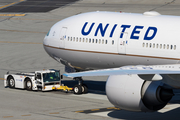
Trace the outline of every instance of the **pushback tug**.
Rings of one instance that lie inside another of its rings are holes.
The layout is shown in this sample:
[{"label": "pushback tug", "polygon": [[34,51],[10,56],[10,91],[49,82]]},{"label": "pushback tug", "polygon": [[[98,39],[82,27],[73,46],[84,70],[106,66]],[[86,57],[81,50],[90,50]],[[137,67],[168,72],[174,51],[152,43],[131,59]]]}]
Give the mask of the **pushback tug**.
[{"label": "pushback tug", "polygon": [[46,91],[57,90],[70,91],[74,89],[72,88],[70,88],[61,84],[61,79],[60,72],[59,70],[49,69],[48,70],[34,71],[36,72],[28,73],[20,73],[10,74],[8,73],[4,75],[4,86],[6,87],[13,88],[17,88],[29,90],[29,91],[33,90],[37,91],[36,90]]}]

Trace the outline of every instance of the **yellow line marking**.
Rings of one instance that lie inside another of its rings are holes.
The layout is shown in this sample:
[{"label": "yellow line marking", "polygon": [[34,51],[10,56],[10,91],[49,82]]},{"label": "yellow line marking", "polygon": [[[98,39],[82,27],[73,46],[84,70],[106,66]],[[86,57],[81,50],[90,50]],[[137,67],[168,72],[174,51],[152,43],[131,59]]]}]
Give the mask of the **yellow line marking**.
[{"label": "yellow line marking", "polygon": [[0,78],[0,80],[4,80],[4,78]]},{"label": "yellow line marking", "polygon": [[97,111],[101,109],[99,109],[91,109],[91,111]]},{"label": "yellow line marking", "polygon": [[0,41],[0,43],[14,43],[27,44],[41,44],[43,43],[39,43],[29,42],[17,42],[5,41]]},{"label": "yellow line marking", "polygon": [[89,114],[87,113],[100,112],[108,111],[117,110],[122,110],[120,108],[112,107],[107,107],[109,108],[105,108],[93,109],[87,110],[77,111],[74,112],[78,113],[86,113]]},{"label": "yellow line marking", "polygon": [[14,116],[3,116],[3,118],[9,118]]},{"label": "yellow line marking", "polygon": [[85,112],[83,111],[76,111],[76,113]]},{"label": "yellow line marking", "polygon": [[[47,21],[60,21],[62,19],[40,19],[26,18],[8,18],[8,20],[34,20]],[[0,18],[1,19],[6,19],[4,18]],[[25,15],[26,15],[26,14],[25,13]]]},{"label": "yellow line marking", "polygon": [[8,4],[0,7],[0,9],[11,6],[18,3],[25,1],[26,0],[19,0],[19,1]]},{"label": "yellow line marking", "polygon": [[116,110],[122,110],[119,108],[113,108]]},{"label": "yellow line marking", "polygon": [[108,107],[110,108],[106,108],[109,109],[115,109],[115,107]]},{"label": "yellow line marking", "polygon": [[51,114],[59,114],[59,112],[55,112],[53,113],[48,113]]},{"label": "yellow line marking", "polygon": [[1,31],[5,31],[18,32],[22,32],[35,33],[42,33],[47,34],[47,32],[42,32],[30,31],[26,31],[14,30],[1,29],[0,30]]},{"label": "yellow line marking", "polygon": [[[60,21],[62,19],[40,19],[28,18],[10,18],[10,20],[34,20],[47,21]],[[5,18],[0,18],[0,19],[4,19]]]},{"label": "yellow line marking", "polygon": [[31,116],[31,114],[27,114],[29,115],[20,115],[23,116]]},{"label": "yellow line marking", "polygon": [[25,16],[27,14],[0,14],[0,16]]},{"label": "yellow line marking", "polygon": [[120,110],[122,109],[114,107],[110,107],[106,109],[111,109]]}]

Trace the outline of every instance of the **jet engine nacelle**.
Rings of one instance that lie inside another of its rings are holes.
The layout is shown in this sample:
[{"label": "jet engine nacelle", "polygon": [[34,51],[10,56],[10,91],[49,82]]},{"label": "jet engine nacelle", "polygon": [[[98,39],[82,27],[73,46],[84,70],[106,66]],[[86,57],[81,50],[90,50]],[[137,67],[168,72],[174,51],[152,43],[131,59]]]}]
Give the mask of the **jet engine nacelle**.
[{"label": "jet engine nacelle", "polygon": [[133,74],[135,75],[113,75],[109,76],[109,77],[106,84],[106,93],[109,100],[113,105],[122,109],[128,110],[131,111],[138,111],[149,112],[156,111],[163,108],[169,101],[172,97],[173,96],[173,92],[171,89],[167,89],[163,88],[163,83],[159,81],[146,81],[142,79],[137,75]]}]

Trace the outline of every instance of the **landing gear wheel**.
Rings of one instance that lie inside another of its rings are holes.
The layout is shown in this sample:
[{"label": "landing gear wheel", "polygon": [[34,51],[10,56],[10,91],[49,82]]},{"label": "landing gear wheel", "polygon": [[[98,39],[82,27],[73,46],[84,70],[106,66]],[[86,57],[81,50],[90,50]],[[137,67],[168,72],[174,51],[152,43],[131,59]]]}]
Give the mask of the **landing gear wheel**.
[{"label": "landing gear wheel", "polygon": [[32,84],[31,80],[28,79],[26,82],[26,89],[29,91],[33,90],[32,89]]},{"label": "landing gear wheel", "polygon": [[73,91],[74,89],[74,94],[82,94],[82,86],[80,85],[75,85]]},{"label": "landing gear wheel", "polygon": [[88,89],[87,85],[83,84],[82,87],[83,91],[81,92],[84,94],[88,93]]},{"label": "landing gear wheel", "polygon": [[15,88],[15,81],[13,77],[10,77],[8,81],[9,85],[9,88]]}]

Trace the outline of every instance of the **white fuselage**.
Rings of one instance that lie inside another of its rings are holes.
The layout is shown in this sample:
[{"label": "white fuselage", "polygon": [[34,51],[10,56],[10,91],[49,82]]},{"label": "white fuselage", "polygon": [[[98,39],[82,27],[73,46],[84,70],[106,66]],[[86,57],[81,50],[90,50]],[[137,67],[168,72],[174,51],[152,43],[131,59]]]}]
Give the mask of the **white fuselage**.
[{"label": "white fuselage", "polygon": [[47,35],[44,40],[44,47],[47,53],[52,57],[58,61],[60,61],[79,69],[91,69],[110,68],[123,66],[128,65],[150,65],[173,64],[178,64],[180,59],[180,51],[179,47],[180,43],[180,36],[179,38],[180,30],[180,17],[174,16],[156,15],[134,14],[129,13],[107,12],[92,12],[88,13],[85,13],[73,16],[60,21],[53,26],[52,27]]}]

